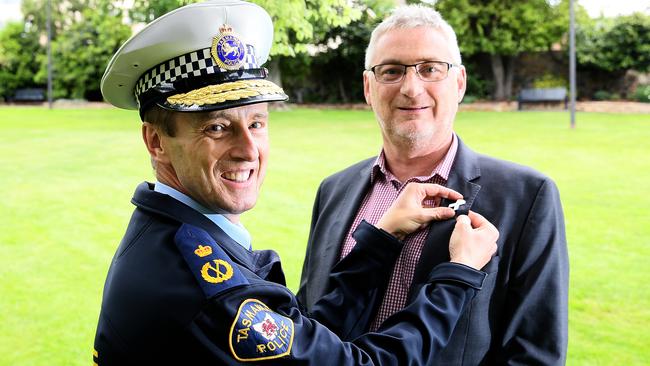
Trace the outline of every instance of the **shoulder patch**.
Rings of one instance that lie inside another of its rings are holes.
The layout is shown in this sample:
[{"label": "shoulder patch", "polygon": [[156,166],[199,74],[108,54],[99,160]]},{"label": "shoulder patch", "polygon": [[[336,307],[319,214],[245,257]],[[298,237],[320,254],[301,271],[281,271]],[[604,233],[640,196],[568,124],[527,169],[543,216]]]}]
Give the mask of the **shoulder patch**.
[{"label": "shoulder patch", "polygon": [[255,361],[279,358],[290,354],[294,335],[294,324],[292,320],[275,312],[262,302],[256,299],[246,299],[241,304],[230,330],[229,343],[232,354],[239,361]]},{"label": "shoulder patch", "polygon": [[231,288],[250,284],[244,276],[226,253],[206,231],[193,225],[183,224],[176,233],[175,238],[175,242],[177,246],[198,282],[207,297],[211,297]]}]

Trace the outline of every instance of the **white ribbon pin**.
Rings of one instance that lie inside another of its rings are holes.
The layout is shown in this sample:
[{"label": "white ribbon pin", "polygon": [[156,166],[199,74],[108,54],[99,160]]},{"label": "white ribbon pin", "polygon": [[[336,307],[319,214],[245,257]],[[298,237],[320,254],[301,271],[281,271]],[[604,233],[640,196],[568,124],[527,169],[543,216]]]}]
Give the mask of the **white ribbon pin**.
[{"label": "white ribbon pin", "polygon": [[457,211],[461,208],[460,207],[466,204],[466,201],[462,199],[460,199],[453,203],[448,205],[448,207],[454,209],[452,210]]}]

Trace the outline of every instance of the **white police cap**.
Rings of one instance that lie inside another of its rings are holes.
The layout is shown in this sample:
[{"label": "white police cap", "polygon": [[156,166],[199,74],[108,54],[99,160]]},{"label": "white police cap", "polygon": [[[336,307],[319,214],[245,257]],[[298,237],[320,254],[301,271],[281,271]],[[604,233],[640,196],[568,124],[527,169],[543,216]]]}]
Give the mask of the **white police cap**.
[{"label": "white police cap", "polygon": [[267,11],[257,5],[237,0],[216,0],[184,6],[156,19],[124,43],[109,62],[101,83],[101,91],[106,100],[117,107],[127,109],[139,109],[142,117],[147,109],[155,104],[165,109],[176,111],[205,111],[223,109],[261,102],[282,101],[288,98],[280,87],[266,79],[268,71],[260,66],[266,62],[272,44],[273,26]]}]

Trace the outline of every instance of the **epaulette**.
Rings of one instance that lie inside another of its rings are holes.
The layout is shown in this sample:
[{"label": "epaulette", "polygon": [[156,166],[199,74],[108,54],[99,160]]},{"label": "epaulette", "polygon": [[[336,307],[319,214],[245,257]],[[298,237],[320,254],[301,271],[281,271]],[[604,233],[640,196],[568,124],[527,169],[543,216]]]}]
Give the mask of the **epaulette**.
[{"label": "epaulette", "polygon": [[175,242],[177,246],[198,282],[207,297],[212,297],[224,291],[234,287],[248,285],[248,281],[226,253],[206,231],[198,227],[184,223],[175,234]]}]

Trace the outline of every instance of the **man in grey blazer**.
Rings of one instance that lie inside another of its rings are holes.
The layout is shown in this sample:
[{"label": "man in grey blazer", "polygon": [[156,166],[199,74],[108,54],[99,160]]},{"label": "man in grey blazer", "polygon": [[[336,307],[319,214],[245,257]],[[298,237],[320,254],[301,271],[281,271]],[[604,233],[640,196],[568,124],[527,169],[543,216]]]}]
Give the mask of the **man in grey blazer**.
[{"label": "man in grey blazer", "polygon": [[[452,129],[455,116],[466,87],[466,76],[454,31],[434,9],[420,6],[405,6],[397,9],[373,31],[366,55],[364,77],[364,92],[367,103],[372,107],[382,132],[383,144],[380,155],[358,163],[325,179],[321,184],[315,200],[309,239],[298,297],[308,309],[321,297],[327,285],[326,279],[333,265],[356,245],[351,235],[362,219],[374,224],[409,182],[427,182],[445,185],[463,194],[465,202],[461,209],[478,212],[495,225],[500,233],[497,254],[483,270],[489,274],[484,288],[461,318],[447,347],[438,358],[438,365],[563,365],[566,359],[568,298],[568,258],[562,209],[557,188],[549,178],[529,168],[478,154],[465,145]],[[369,319],[359,319],[358,330],[348,336],[352,338],[364,331],[378,329],[389,316],[411,302],[432,267],[450,258],[446,247],[455,222],[450,220],[434,223],[404,238],[403,250],[394,268],[387,268],[391,275],[382,301],[368,305]],[[451,202],[427,202],[434,205]]]}]

